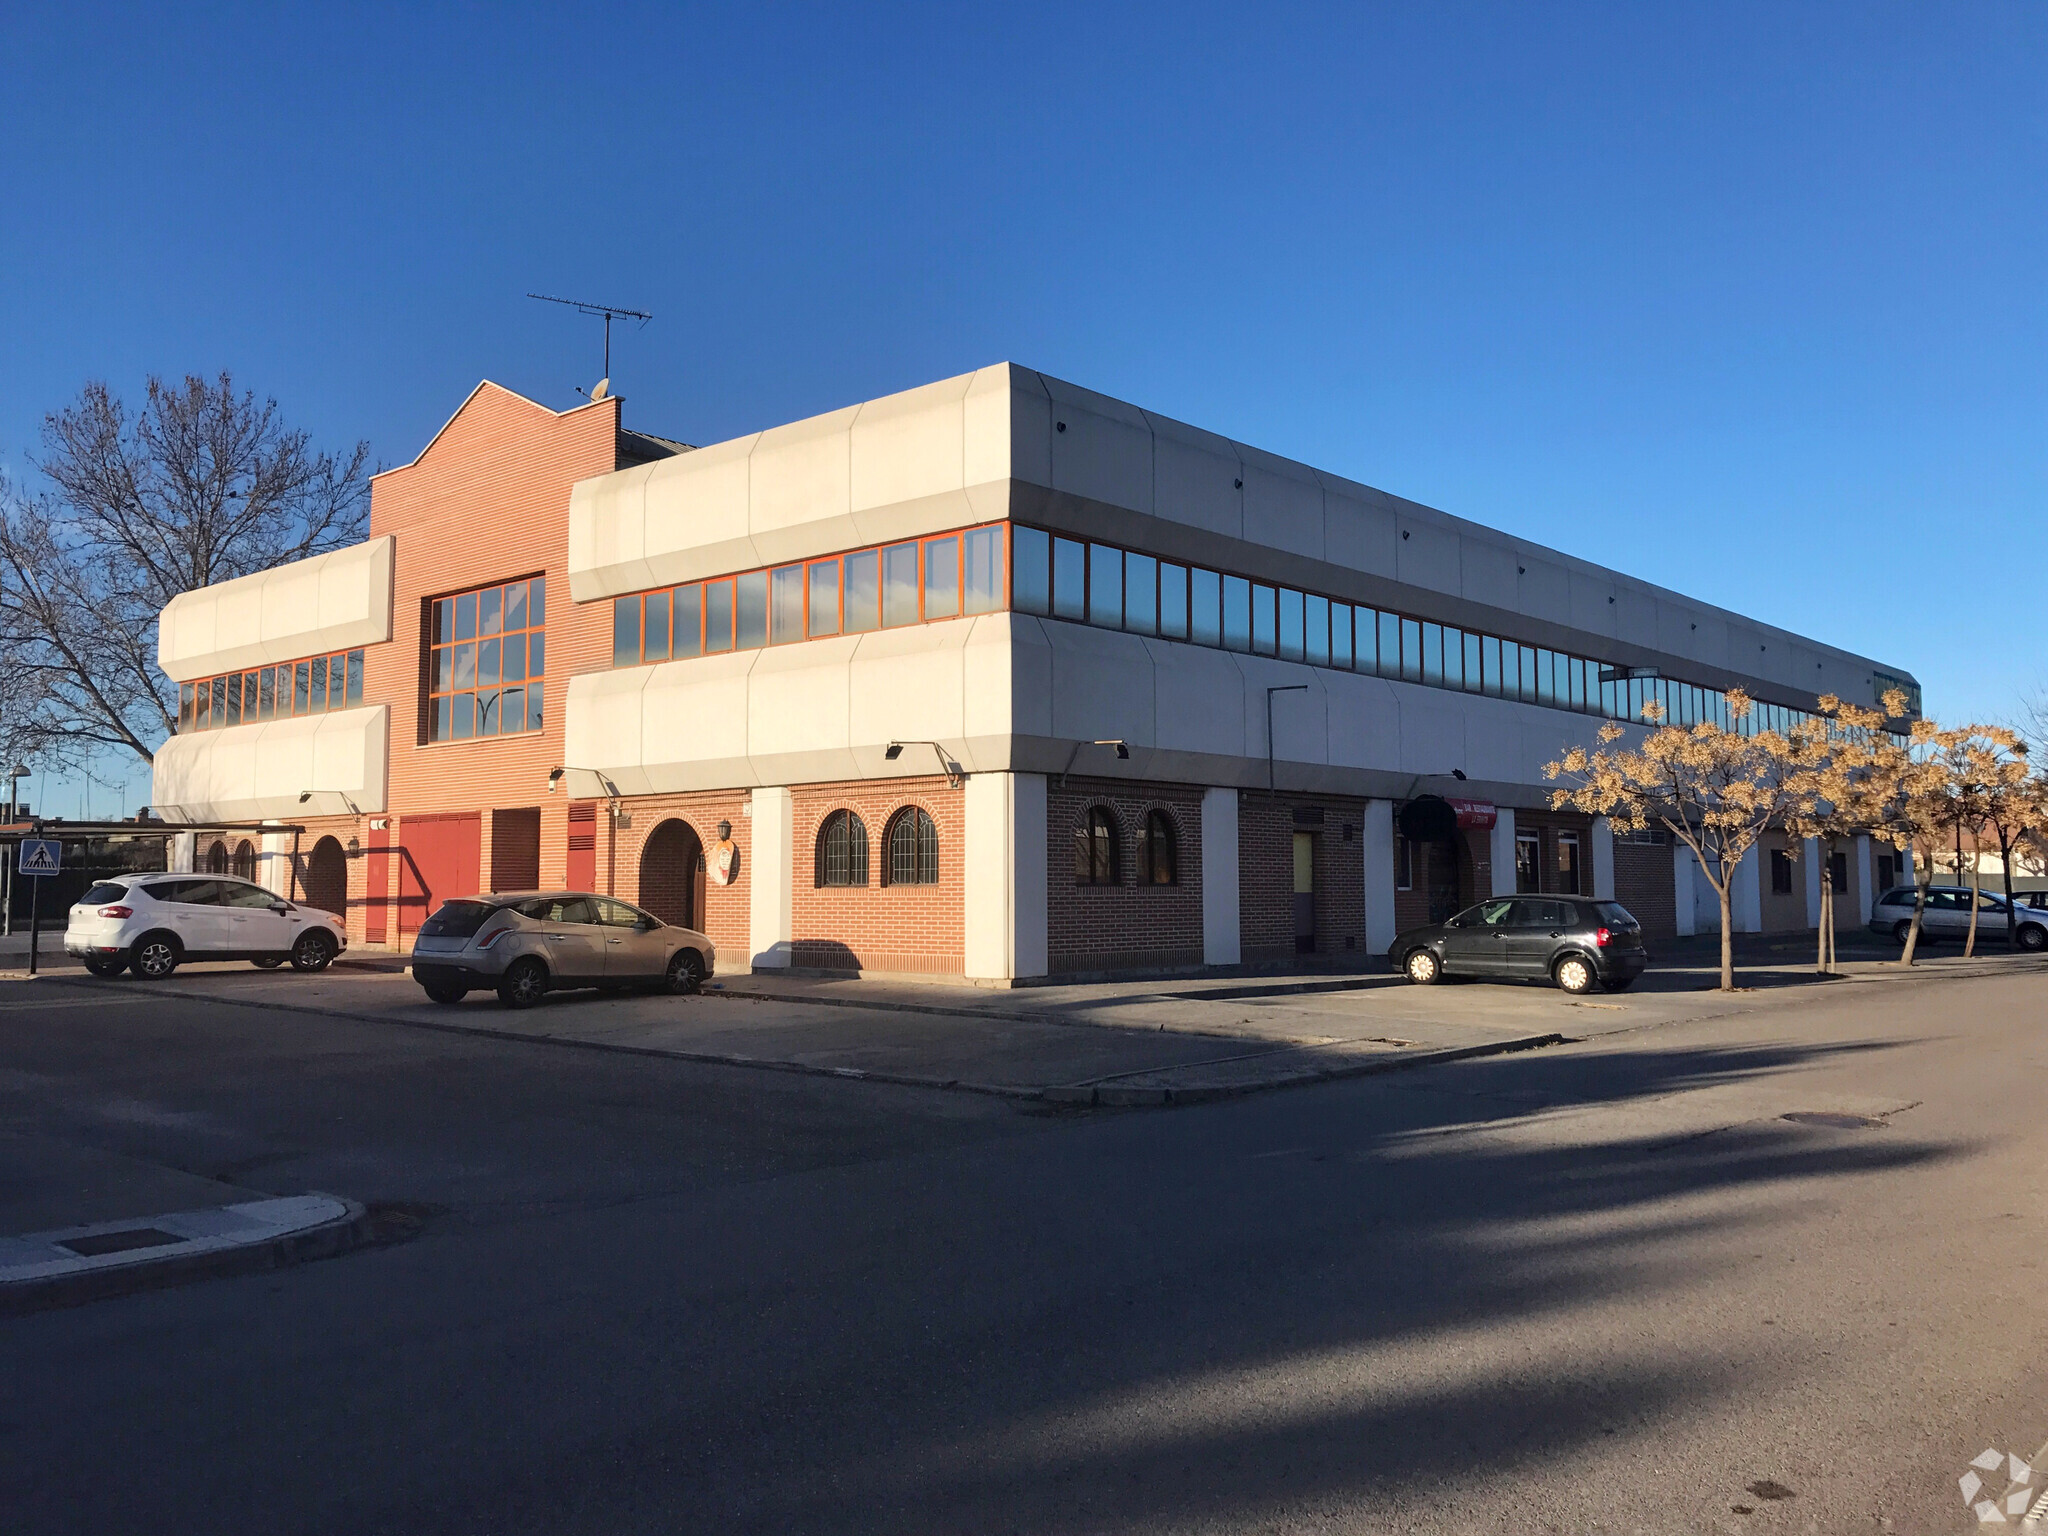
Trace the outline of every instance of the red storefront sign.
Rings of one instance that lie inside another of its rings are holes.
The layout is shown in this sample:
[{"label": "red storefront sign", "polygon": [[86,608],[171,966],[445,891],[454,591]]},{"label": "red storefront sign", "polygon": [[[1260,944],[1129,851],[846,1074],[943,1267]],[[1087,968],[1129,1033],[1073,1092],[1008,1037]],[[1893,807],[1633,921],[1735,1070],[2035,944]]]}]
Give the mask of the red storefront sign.
[{"label": "red storefront sign", "polygon": [[1447,801],[1456,813],[1457,825],[1462,829],[1491,829],[1497,822],[1497,808],[1493,803],[1454,798]]}]

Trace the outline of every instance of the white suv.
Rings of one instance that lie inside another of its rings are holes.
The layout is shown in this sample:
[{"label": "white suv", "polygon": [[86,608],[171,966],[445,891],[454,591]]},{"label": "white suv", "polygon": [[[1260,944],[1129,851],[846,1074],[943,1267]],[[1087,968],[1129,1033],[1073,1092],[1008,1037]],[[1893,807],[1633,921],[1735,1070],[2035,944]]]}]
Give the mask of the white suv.
[{"label": "white suv", "polygon": [[165,979],[184,961],[246,959],[263,968],[273,968],[288,960],[300,971],[321,971],[346,948],[345,925],[339,916],[287,901],[262,886],[232,877],[171,874],[114,877],[91,886],[70,910],[64,943],[65,953],[79,957],[92,974],[111,977],[130,967],[139,979]]}]

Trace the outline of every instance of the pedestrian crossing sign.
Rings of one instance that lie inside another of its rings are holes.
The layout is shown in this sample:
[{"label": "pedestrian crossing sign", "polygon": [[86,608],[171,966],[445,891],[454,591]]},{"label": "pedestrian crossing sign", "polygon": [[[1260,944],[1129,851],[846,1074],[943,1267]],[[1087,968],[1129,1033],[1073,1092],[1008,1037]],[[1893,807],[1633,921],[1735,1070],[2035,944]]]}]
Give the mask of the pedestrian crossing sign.
[{"label": "pedestrian crossing sign", "polygon": [[61,843],[53,839],[23,839],[20,844],[19,862],[18,867],[21,874],[29,876],[45,876],[59,874],[61,865]]}]

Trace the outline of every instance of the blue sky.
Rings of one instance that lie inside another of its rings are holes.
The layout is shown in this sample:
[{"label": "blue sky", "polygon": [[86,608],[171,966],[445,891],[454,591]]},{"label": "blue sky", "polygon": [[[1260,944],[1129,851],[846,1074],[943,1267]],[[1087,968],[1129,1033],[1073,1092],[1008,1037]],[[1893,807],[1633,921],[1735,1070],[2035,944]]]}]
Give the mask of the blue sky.
[{"label": "blue sky", "polygon": [[[704,443],[1001,360],[1012,359],[1909,668],[1939,717],[2002,715],[2048,678],[2041,642],[1999,628],[2037,619],[2047,507],[2048,9],[2031,5],[1091,6],[49,8],[12,15],[0,77],[0,461],[19,474],[46,413],[98,377],[133,395],[147,374],[230,369],[331,445],[366,438],[385,463],[409,460],[481,376],[563,406],[599,372],[595,323],[522,298],[531,289],[642,307],[658,318],[615,339],[613,374],[631,425]],[[76,809],[76,785],[44,791],[51,811]]]}]

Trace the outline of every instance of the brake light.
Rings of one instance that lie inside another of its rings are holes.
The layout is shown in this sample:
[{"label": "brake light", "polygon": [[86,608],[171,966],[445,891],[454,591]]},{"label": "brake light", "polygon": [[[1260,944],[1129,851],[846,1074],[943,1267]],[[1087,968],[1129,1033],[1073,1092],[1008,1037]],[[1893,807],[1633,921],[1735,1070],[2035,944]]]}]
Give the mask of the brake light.
[{"label": "brake light", "polygon": [[1611,930],[1604,926],[1597,929],[1594,937],[1594,941],[1597,947],[1608,947],[1613,937]]},{"label": "brake light", "polygon": [[124,905],[110,905],[98,908],[98,915],[105,918],[124,919],[133,915],[133,909]]}]

